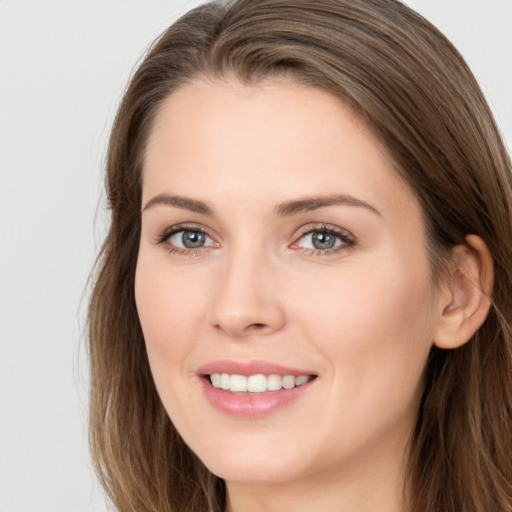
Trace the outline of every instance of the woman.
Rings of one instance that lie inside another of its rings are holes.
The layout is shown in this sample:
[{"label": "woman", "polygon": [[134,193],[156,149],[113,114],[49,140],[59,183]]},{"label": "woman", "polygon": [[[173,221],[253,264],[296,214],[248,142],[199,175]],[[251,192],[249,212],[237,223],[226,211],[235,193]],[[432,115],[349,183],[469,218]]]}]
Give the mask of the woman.
[{"label": "woman", "polygon": [[227,5],[212,3],[193,10],[169,28],[153,46],[132,79],[121,104],[110,139],[106,184],[113,219],[102,252],[90,306],[91,404],[91,441],[98,472],[111,499],[119,511],[377,510],[382,511],[508,511],[512,509],[511,392],[512,179],[510,161],[483,96],[459,54],[433,26],[396,0],[238,0]]}]

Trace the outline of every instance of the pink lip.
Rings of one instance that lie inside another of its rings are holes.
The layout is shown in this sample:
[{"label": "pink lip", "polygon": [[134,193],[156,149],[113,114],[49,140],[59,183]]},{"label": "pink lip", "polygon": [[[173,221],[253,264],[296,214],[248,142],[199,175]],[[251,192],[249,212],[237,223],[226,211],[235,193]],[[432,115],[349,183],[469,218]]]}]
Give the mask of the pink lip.
[{"label": "pink lip", "polygon": [[206,397],[212,406],[222,413],[241,419],[256,419],[263,418],[287,406],[296,401],[308,391],[317,379],[310,380],[307,384],[287,390],[271,391],[263,393],[234,393],[213,387],[208,376],[213,373],[225,373],[242,375],[271,374],[300,376],[301,375],[312,375],[312,372],[298,370],[271,363],[259,361],[239,362],[226,360],[212,362],[201,367],[197,373]]},{"label": "pink lip", "polygon": [[226,373],[247,376],[259,374],[264,374],[266,375],[275,374],[283,376],[290,375],[297,377],[303,375],[311,375],[315,372],[301,370],[263,361],[245,361],[219,360],[204,365],[199,368],[196,373],[202,376],[214,373]]}]

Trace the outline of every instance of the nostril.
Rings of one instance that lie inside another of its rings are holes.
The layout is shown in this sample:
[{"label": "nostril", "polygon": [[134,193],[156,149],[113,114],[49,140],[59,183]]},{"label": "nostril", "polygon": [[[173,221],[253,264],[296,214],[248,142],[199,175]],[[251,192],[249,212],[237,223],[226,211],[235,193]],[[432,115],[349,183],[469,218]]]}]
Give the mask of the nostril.
[{"label": "nostril", "polygon": [[266,329],[268,328],[268,325],[264,323],[253,323],[248,325],[247,325],[244,330],[245,333],[254,333],[256,332],[261,333]]}]

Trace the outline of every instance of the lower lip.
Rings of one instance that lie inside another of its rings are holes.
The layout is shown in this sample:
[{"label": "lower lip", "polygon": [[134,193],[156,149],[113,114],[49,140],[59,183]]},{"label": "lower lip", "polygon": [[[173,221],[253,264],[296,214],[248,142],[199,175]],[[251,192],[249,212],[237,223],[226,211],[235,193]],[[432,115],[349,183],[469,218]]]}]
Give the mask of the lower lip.
[{"label": "lower lip", "polygon": [[303,396],[308,390],[315,379],[310,380],[307,384],[289,389],[282,389],[278,391],[251,394],[247,393],[235,393],[216,388],[212,386],[208,378],[201,378],[203,388],[206,396],[209,401],[216,409],[225,414],[235,417],[245,419],[257,419],[265,417],[280,409],[289,405]]}]

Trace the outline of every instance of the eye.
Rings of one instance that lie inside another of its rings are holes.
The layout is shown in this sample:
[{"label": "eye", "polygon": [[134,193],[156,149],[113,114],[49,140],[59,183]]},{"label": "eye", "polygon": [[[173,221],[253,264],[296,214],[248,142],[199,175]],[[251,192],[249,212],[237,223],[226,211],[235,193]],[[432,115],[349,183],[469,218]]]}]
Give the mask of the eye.
[{"label": "eye", "polygon": [[185,230],[181,230],[170,236],[168,240],[173,246],[188,249],[194,249],[202,247],[206,245],[211,240],[204,232],[200,231]]},{"label": "eye", "polygon": [[349,248],[355,246],[355,239],[351,234],[344,230],[331,226],[324,226],[314,229],[308,228],[297,240],[291,247],[295,249],[300,248],[312,251],[316,254],[328,254],[344,248]]},{"label": "eye", "polygon": [[166,243],[170,252],[183,252],[183,253],[200,249],[204,247],[217,247],[218,243],[213,240],[205,231],[199,228],[189,228],[182,226],[177,226],[167,230],[158,238],[157,243],[160,244]]}]

